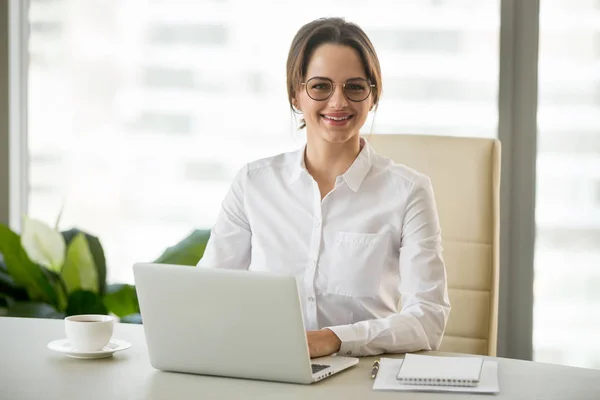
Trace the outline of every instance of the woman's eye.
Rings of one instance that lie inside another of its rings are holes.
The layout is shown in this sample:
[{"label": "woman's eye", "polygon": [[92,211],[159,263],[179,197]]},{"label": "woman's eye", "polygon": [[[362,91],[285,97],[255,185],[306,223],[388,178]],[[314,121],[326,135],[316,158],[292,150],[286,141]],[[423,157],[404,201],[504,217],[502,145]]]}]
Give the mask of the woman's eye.
[{"label": "woman's eye", "polygon": [[356,91],[361,91],[365,90],[364,86],[363,86],[359,84],[349,84],[345,87],[349,90]]}]

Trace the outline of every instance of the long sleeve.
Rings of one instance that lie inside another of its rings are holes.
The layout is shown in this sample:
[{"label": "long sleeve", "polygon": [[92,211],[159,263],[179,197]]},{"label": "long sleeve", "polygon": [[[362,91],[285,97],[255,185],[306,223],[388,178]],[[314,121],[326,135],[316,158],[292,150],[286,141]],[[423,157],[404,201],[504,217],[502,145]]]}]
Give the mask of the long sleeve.
[{"label": "long sleeve", "polygon": [[242,269],[248,269],[251,259],[251,232],[244,205],[244,191],[248,170],[246,165],[237,174],[224,200],[216,222],[213,228],[203,256],[197,266],[211,268]]},{"label": "long sleeve", "polygon": [[400,248],[399,267],[400,281],[399,288],[402,306],[401,311],[385,318],[362,321],[354,324],[329,327],[340,339],[342,343],[339,354],[344,355],[372,355],[384,353],[396,353],[438,349],[442,340],[450,310],[444,261],[442,257],[441,231],[432,187],[429,178],[421,177],[414,184],[407,202],[402,229],[402,238]]}]

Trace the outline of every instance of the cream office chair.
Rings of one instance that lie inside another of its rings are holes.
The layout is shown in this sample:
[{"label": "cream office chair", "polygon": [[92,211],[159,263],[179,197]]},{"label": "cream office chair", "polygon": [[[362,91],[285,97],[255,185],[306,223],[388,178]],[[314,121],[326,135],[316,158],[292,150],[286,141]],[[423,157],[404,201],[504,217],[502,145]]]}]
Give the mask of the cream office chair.
[{"label": "cream office chair", "polygon": [[490,139],[408,135],[372,135],[364,136],[378,153],[428,175],[432,180],[442,231],[443,258],[446,262],[451,310],[447,327],[440,351],[456,352],[494,356],[496,352],[497,336],[499,266],[499,197],[500,175],[500,144],[498,140]]}]

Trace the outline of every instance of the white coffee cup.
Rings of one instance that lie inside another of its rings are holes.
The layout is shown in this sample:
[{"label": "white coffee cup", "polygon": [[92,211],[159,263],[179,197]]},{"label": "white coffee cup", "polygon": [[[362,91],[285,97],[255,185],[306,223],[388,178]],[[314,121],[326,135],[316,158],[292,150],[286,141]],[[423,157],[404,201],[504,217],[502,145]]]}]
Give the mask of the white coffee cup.
[{"label": "white coffee cup", "polygon": [[103,315],[87,314],[89,315],[78,315],[70,316],[65,318],[65,330],[67,341],[72,345],[75,350],[84,351],[100,351],[108,344],[113,334],[114,323],[115,319],[111,316]]}]

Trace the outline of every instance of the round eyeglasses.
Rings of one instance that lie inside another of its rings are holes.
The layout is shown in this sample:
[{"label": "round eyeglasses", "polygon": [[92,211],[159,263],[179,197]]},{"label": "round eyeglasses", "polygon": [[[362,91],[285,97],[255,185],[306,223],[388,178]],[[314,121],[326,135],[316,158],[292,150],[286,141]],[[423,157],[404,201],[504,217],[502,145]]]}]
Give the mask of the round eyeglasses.
[{"label": "round eyeglasses", "polygon": [[306,82],[300,83],[305,86],[308,96],[315,101],[324,101],[328,99],[332,96],[336,85],[342,85],[343,93],[348,100],[355,102],[361,102],[367,99],[376,85],[371,84],[369,80],[362,78],[356,78],[350,79],[345,82],[337,84],[328,78],[318,77],[313,77]]}]

